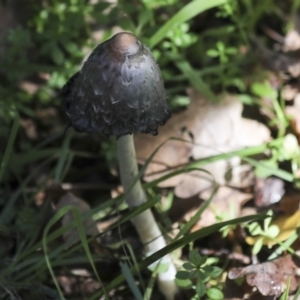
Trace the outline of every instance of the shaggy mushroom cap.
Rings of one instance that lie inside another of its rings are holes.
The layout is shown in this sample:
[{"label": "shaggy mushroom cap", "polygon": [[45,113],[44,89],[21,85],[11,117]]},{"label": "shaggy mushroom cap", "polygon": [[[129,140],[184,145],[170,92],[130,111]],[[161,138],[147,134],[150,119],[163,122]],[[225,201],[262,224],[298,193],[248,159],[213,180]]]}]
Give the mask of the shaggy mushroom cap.
[{"label": "shaggy mushroom cap", "polygon": [[87,60],[80,71],[71,77],[62,90],[63,107],[70,119],[74,129],[80,132],[93,133],[99,132],[107,136],[112,135],[118,137],[136,132],[156,134],[158,125],[164,125],[171,115],[166,103],[166,95],[160,70],[149,49],[145,46],[131,33],[122,32],[117,34],[110,39],[96,47]]}]

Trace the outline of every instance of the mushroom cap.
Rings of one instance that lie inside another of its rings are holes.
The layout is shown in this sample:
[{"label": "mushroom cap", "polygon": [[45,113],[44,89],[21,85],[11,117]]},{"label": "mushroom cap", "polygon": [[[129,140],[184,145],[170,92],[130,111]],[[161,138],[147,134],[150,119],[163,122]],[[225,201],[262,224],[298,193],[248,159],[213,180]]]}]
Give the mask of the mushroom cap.
[{"label": "mushroom cap", "polygon": [[136,132],[156,134],[158,125],[164,125],[171,115],[166,102],[166,95],[160,70],[149,49],[140,42],[134,34],[123,32],[115,35],[110,39],[96,47],[88,58],[80,71],[71,77],[62,90],[62,97],[63,107],[70,120],[74,129],[80,132],[93,133],[99,132],[107,136],[112,135],[118,137]]}]

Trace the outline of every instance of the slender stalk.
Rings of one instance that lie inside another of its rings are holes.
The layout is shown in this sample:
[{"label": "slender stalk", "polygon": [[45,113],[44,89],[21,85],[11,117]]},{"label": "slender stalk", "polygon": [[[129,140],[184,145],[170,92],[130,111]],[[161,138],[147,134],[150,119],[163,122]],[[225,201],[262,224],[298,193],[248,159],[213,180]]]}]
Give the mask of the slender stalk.
[{"label": "slender stalk", "polygon": [[[133,181],[133,179],[138,173],[138,169],[132,135],[127,135],[119,138],[117,141],[118,156],[120,172],[121,180],[124,189],[124,193],[128,191]],[[131,190],[126,200],[129,207],[132,208],[139,206],[146,201],[145,193],[143,189],[140,181],[139,180]]]},{"label": "slender stalk", "polygon": [[[147,210],[131,219],[145,248],[146,254],[150,255],[165,247],[166,246],[166,242],[155,220],[151,210]],[[138,173],[138,169],[132,134],[120,137],[117,141],[118,155],[121,180],[125,192],[127,192],[131,186],[134,178]],[[158,274],[158,283],[161,291],[168,300],[174,300],[177,289],[174,281],[176,273],[176,269],[169,256],[162,257],[162,263],[169,265],[168,269],[164,272]],[[146,200],[146,196],[141,184],[140,179],[131,190],[126,199],[126,202],[130,208],[133,208],[142,205]]]}]

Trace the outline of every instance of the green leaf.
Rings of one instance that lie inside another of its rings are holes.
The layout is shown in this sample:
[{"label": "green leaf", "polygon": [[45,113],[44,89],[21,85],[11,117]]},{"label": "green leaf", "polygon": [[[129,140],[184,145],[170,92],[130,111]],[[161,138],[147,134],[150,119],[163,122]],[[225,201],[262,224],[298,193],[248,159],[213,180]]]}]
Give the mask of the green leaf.
[{"label": "green leaf", "polygon": [[244,104],[249,105],[253,105],[255,104],[255,100],[250,96],[246,94],[240,94],[238,97],[240,101]]},{"label": "green leaf", "polygon": [[187,270],[191,270],[195,268],[191,263],[187,262],[188,263],[184,263],[182,267]]},{"label": "green leaf", "polygon": [[206,54],[211,57],[218,57],[219,55],[219,51],[218,51],[214,49],[211,49],[207,51]]},{"label": "green leaf", "polygon": [[299,157],[300,150],[299,147],[298,141],[296,136],[290,133],[284,137],[282,148],[282,157],[279,157],[283,160],[288,160]]},{"label": "green leaf", "polygon": [[214,257],[205,257],[206,259],[205,264],[207,265],[211,265],[216,263],[220,260],[218,258]]},{"label": "green leaf", "polygon": [[197,252],[199,251],[193,250],[189,253],[189,260],[193,265],[197,266],[201,264],[201,255]]},{"label": "green leaf", "polygon": [[226,3],[228,0],[214,0],[208,1],[198,0],[194,0],[186,5],[178,12],[155,33],[150,40],[149,46],[152,48],[160,42],[167,35],[169,31],[177,27],[181,24],[193,18],[199,14],[206,10]]},{"label": "green leaf", "polygon": [[266,232],[269,227],[272,220],[272,215],[273,215],[272,211],[268,211],[267,215],[268,215],[264,221],[264,229]]},{"label": "green leaf", "polygon": [[205,282],[209,280],[210,276],[209,274],[204,273],[200,271],[198,271],[196,275],[197,276],[192,276],[195,277],[196,277],[203,282]]},{"label": "green leaf", "polygon": [[62,51],[56,46],[52,48],[52,50],[51,55],[53,60],[57,65],[61,65],[63,63],[64,59],[64,55]]},{"label": "green leaf", "polygon": [[263,245],[263,242],[264,238],[262,237],[258,239],[255,243],[252,250],[252,253],[255,255],[259,253]]},{"label": "green leaf", "polygon": [[65,41],[67,42],[61,43],[61,44],[68,53],[72,55],[77,56],[82,55],[82,54],[77,45],[77,44],[70,41]]},{"label": "green leaf", "polygon": [[190,279],[180,280],[182,279],[175,278],[175,282],[178,287],[186,289],[190,289],[193,285]]},{"label": "green leaf", "polygon": [[215,277],[219,276],[222,272],[222,269],[218,267],[213,267],[213,271],[210,273],[210,277]]},{"label": "green leaf", "polygon": [[208,275],[209,274],[210,276],[210,272],[211,274],[214,270],[214,267],[212,266],[206,266],[202,268],[203,272],[207,274]]},{"label": "green leaf", "polygon": [[252,92],[256,95],[260,97],[266,97],[275,98],[277,97],[277,93],[271,86],[269,82],[264,82],[266,83],[254,83],[251,88]]},{"label": "green leaf", "polygon": [[206,288],[204,284],[201,280],[198,280],[196,286],[196,292],[198,296],[202,297],[205,293],[206,292]]},{"label": "green leaf", "polygon": [[250,230],[251,235],[255,236],[256,235],[262,234],[263,232],[260,226],[257,222],[254,222],[248,225],[249,232]]},{"label": "green leaf", "polygon": [[226,53],[229,54],[236,54],[237,53],[237,49],[232,47],[228,47],[230,48],[226,48]]},{"label": "green leaf", "polygon": [[176,275],[176,278],[181,280],[185,280],[190,278],[190,273],[186,271],[178,271]]},{"label": "green leaf", "polygon": [[207,290],[206,293],[209,298],[213,300],[220,300],[224,299],[224,295],[223,295],[222,291],[218,290],[220,289],[215,288],[211,288]]},{"label": "green leaf", "polygon": [[279,227],[276,225],[275,224],[271,225],[268,229],[267,234],[268,237],[273,238],[277,237],[280,231]]},{"label": "green leaf", "polygon": [[190,278],[196,278],[201,277],[202,273],[203,274],[199,269],[195,269],[191,271],[190,274]]},{"label": "green leaf", "polygon": [[268,160],[265,160],[261,162],[262,163],[256,165],[255,171],[255,175],[260,178],[266,178],[275,174],[275,172],[279,170],[278,166],[277,161],[276,161],[272,159]]}]

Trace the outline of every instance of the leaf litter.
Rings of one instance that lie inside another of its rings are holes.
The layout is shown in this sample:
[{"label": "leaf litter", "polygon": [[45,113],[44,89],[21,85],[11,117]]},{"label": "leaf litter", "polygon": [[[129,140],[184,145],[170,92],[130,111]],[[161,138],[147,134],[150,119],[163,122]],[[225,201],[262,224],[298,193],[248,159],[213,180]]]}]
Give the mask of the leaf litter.
[{"label": "leaf litter", "polygon": [[229,279],[234,280],[238,278],[245,277],[247,284],[252,287],[256,287],[261,294],[265,296],[274,296],[278,297],[283,293],[287,286],[288,280],[290,280],[290,291],[293,292],[298,288],[299,284],[299,261],[295,262],[291,255],[286,255],[275,260],[255,265],[251,265],[243,268],[234,268],[229,271],[228,276]]},{"label": "leaf litter", "polygon": [[[191,103],[187,110],[173,116],[172,118],[164,127],[160,128],[160,133],[158,137],[139,135],[135,135],[135,143],[138,159],[142,162],[152,154],[163,142],[167,141],[157,152],[145,173],[144,180],[150,181],[158,178],[167,173],[169,169],[174,169],[192,160],[196,160],[207,157],[261,144],[271,140],[270,131],[266,126],[256,121],[242,118],[242,103],[235,97],[231,95],[227,95],[220,103],[212,103],[206,99],[196,91],[192,89],[188,89],[188,94],[191,99]],[[165,187],[175,187],[175,195],[181,198],[187,198],[198,194],[200,196],[203,191],[211,187],[214,181],[221,185],[228,185],[237,188],[243,188],[252,185],[254,179],[251,166],[242,163],[240,157],[231,157],[226,160],[222,160],[207,164],[201,168],[210,173],[208,174],[201,171],[194,171],[190,173],[179,175],[159,185]],[[168,140],[171,136],[180,139],[185,139],[188,134],[188,139],[187,143],[172,140]]]}]

